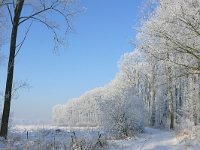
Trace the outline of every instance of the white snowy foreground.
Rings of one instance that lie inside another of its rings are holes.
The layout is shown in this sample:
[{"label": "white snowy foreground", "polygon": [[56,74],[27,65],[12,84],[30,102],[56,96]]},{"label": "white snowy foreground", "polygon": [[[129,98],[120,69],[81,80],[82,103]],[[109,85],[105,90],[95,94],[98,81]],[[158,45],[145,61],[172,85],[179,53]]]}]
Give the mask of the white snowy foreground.
[{"label": "white snowy foreground", "polygon": [[123,140],[110,141],[109,143],[110,147],[110,150],[200,150],[200,143],[197,141],[191,139],[191,141],[185,137],[185,141],[180,142],[181,138],[182,140],[184,139],[180,137],[180,139],[176,136],[175,132],[171,131],[164,131],[159,129],[145,128],[145,133],[143,134],[139,137],[135,138],[131,138]]},{"label": "white snowy foreground", "polygon": [[[38,150],[71,150],[71,147],[76,146],[81,144],[89,149],[96,150],[98,146],[98,150],[200,150],[200,140],[194,136],[188,134],[184,132],[180,134],[176,134],[174,131],[170,131],[150,128],[146,127],[144,132],[136,137],[129,138],[122,140],[107,140],[107,141],[103,148],[100,147],[98,141],[99,133],[103,134],[100,139],[101,143],[105,142],[105,138],[107,134],[102,132],[95,128],[70,128],[62,127],[64,128],[59,127],[45,126],[16,126],[10,134],[9,139],[7,142],[2,139],[0,141],[0,150],[8,149],[17,150],[26,150],[28,149],[33,150],[37,149]],[[72,143],[72,138],[74,135],[73,131],[77,134],[73,139],[77,141],[76,143]],[[80,150],[75,147],[73,150]],[[28,130],[28,135],[26,134]]]}]

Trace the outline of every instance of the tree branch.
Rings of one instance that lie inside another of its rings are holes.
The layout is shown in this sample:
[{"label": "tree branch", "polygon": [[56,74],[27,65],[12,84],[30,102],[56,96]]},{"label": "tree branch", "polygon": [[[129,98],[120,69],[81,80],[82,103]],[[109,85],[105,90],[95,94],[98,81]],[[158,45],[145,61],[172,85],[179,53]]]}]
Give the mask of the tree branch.
[{"label": "tree branch", "polygon": [[19,52],[21,49],[21,48],[23,45],[26,39],[31,27],[33,22],[32,21],[28,28],[26,32],[22,41],[22,42],[19,43],[16,47],[20,46],[19,47],[17,51],[16,50],[15,58]]},{"label": "tree branch", "polygon": [[10,20],[13,26],[13,18],[9,5],[7,4],[6,6],[8,10],[10,18]]},{"label": "tree branch", "polygon": [[54,4],[53,2],[51,6],[50,4],[50,6],[46,8],[44,4],[43,7],[44,5],[43,9],[29,16],[20,17],[20,21],[22,18],[23,20],[18,23],[20,24],[30,19],[31,18],[36,18],[34,17],[42,13],[52,9],[56,6],[58,5],[54,5],[58,2],[54,2]]}]

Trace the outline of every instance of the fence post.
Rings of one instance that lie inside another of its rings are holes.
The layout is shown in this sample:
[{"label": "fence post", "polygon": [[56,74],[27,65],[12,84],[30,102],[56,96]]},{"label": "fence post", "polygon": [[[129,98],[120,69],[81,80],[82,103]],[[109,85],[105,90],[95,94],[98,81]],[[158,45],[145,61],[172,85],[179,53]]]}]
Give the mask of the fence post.
[{"label": "fence post", "polygon": [[27,139],[28,141],[29,135],[28,130],[26,134]]}]

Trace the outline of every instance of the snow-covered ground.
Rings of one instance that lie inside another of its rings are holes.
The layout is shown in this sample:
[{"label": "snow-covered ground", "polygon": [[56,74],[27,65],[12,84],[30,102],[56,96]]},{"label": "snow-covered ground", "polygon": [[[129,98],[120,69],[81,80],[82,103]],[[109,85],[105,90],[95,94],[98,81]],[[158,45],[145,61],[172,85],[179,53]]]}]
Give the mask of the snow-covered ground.
[{"label": "snow-covered ground", "polygon": [[103,133],[99,131],[95,128],[91,128],[87,127],[83,128],[76,128],[60,127],[44,125],[35,125],[37,126],[29,125],[14,125],[16,126],[12,127],[10,131],[8,136],[8,140],[6,142],[4,139],[0,139],[0,150],[10,149],[15,150],[71,150],[71,147],[76,147],[72,150],[77,150],[79,149],[75,149],[80,145],[83,147],[97,147],[98,143],[99,135],[103,135]]},{"label": "snow-covered ground", "polygon": [[[15,150],[24,150],[28,149],[32,150],[36,149],[40,150],[56,150],[54,149],[61,150],[70,150],[72,145],[72,140],[77,140],[78,144],[82,144],[95,150],[94,148],[98,143],[99,138],[98,138],[101,133],[101,139],[100,137],[101,142],[105,142],[107,134],[102,132],[95,128],[73,128],[50,126],[19,126],[15,126],[12,130],[9,135],[9,139],[7,142],[1,139],[0,142],[0,150],[12,148],[11,149]],[[188,137],[188,135],[184,133],[177,135],[174,131],[170,131],[150,128],[146,126],[144,133],[136,137],[129,138],[122,140],[108,140],[102,149],[100,146],[100,150],[200,150],[200,140],[192,137]],[[76,137],[74,137],[74,131],[75,131]],[[79,150],[75,148],[74,150]]]},{"label": "snow-covered ground", "polygon": [[117,140],[111,141],[109,142],[110,148],[110,150],[200,150],[200,144],[195,140],[194,139],[190,141],[188,138],[187,140],[181,142],[177,137],[174,131],[164,131],[159,129],[145,128],[145,133],[136,138],[130,138],[123,140]]}]

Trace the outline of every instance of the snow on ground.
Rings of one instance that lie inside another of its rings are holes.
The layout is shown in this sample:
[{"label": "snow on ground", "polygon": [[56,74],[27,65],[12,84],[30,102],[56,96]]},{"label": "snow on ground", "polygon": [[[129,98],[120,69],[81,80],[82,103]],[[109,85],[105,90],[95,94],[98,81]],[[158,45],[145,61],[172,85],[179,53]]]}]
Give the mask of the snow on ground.
[{"label": "snow on ground", "polygon": [[98,144],[98,140],[99,134],[103,134],[95,128],[91,128],[87,127],[83,128],[75,128],[61,127],[51,126],[37,125],[35,126],[31,125],[27,126],[17,125],[13,127],[12,127],[10,131],[8,136],[8,140],[6,142],[4,139],[0,139],[0,150],[5,150],[9,149],[16,150],[64,150],[70,150],[72,146],[76,145],[77,144],[82,145],[85,147],[96,147],[95,143],[96,144]]},{"label": "snow on ground", "polygon": [[[6,142],[1,139],[0,142],[0,150],[11,148],[18,150],[28,149],[32,150],[36,149],[40,150],[44,149],[44,150],[48,149],[66,150],[70,149],[71,142],[74,135],[74,130],[76,134],[77,140],[88,143],[90,147],[95,144],[98,140],[99,133],[102,134],[103,139],[100,140],[107,139],[107,134],[104,133],[96,128],[86,128],[88,127],[80,128],[57,127],[55,126],[43,126],[45,125],[39,126],[23,126],[15,126],[11,131],[9,135],[10,140]],[[105,146],[102,150],[200,150],[200,143],[198,138],[191,138],[184,140],[183,139],[181,143],[177,135],[174,131],[170,131],[150,128],[146,127],[143,134],[138,135],[140,136],[125,139],[123,140],[109,140]],[[184,134],[180,136],[182,137],[185,136]],[[28,132],[28,138],[27,135],[27,130]]]},{"label": "snow on ground", "polygon": [[171,131],[164,131],[159,129],[147,128],[149,127],[145,128],[145,132],[143,134],[136,138],[130,138],[123,140],[119,140],[109,141],[110,149],[111,150],[200,150],[200,145],[191,142],[179,143],[179,142],[176,137],[175,132]]}]

